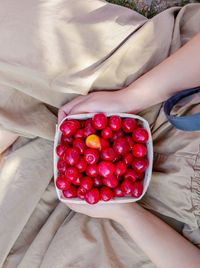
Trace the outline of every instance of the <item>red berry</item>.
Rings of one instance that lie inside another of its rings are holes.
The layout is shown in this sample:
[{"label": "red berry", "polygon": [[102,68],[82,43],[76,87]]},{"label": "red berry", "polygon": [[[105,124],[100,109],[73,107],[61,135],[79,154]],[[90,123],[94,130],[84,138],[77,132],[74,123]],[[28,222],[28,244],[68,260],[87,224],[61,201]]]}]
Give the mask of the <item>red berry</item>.
[{"label": "red berry", "polygon": [[87,121],[83,120],[81,120],[79,121],[82,128],[86,127],[85,126],[85,122]]},{"label": "red berry", "polygon": [[133,132],[132,136],[134,141],[140,143],[146,143],[148,141],[149,135],[146,129],[142,128],[136,128]]},{"label": "red berry", "polygon": [[72,183],[77,186],[79,186],[81,183],[81,176],[78,177],[74,179],[73,179]]},{"label": "red berry", "polygon": [[93,181],[90,177],[86,176],[87,177],[83,177],[81,183],[81,187],[87,190],[90,190],[93,186]]},{"label": "red berry", "polygon": [[62,156],[68,147],[65,145],[61,144],[56,147],[56,152],[59,157],[63,157]]},{"label": "red berry", "polygon": [[74,165],[78,164],[80,157],[80,150],[78,148],[72,147],[73,148],[68,148],[63,156],[63,160],[67,162],[66,163],[70,165]]},{"label": "red berry", "polygon": [[124,132],[121,130],[114,132],[112,137],[111,140],[113,142],[119,138],[123,138],[124,136]]},{"label": "red berry", "polygon": [[[84,129],[80,129],[75,133],[74,137],[77,138],[83,139],[85,137],[84,133]],[[82,120],[82,122],[83,122],[83,121]]]},{"label": "red berry", "polygon": [[124,197],[124,194],[121,188],[121,186],[119,186],[113,189],[113,193],[115,197]]},{"label": "red berry", "polygon": [[87,176],[92,177],[96,177],[98,174],[98,166],[95,164],[91,165],[88,165],[86,171]]},{"label": "red berry", "polygon": [[143,189],[143,184],[140,182],[135,182],[133,185],[132,189],[131,194],[133,197],[138,198],[142,195]]},{"label": "red berry", "polygon": [[124,176],[125,179],[130,179],[130,181],[135,182],[136,181],[138,177],[137,173],[133,170],[129,169],[130,170],[127,170]]},{"label": "red berry", "polygon": [[85,127],[92,126],[92,118],[89,118],[85,120]]},{"label": "red berry", "polygon": [[98,162],[99,156],[99,152],[95,149],[90,148],[86,150],[85,153],[84,157],[85,161],[89,164],[94,164]]},{"label": "red berry", "polygon": [[122,121],[120,117],[118,116],[111,116],[109,120],[109,126],[110,126],[112,130],[117,131],[122,127]]},{"label": "red berry", "polygon": [[83,159],[85,158],[80,158],[79,162],[76,164],[77,169],[78,167],[79,172],[83,173],[86,169],[87,168],[87,164],[85,160]]},{"label": "red berry", "polygon": [[116,163],[115,166],[115,174],[118,176],[123,176],[121,175],[125,174],[127,167],[126,169],[126,165],[125,162],[121,161],[120,161]]},{"label": "red berry", "polygon": [[73,141],[73,137],[67,137],[63,135],[61,137],[61,144],[68,145],[72,145]]},{"label": "red berry", "polygon": [[105,128],[107,124],[107,118],[105,114],[101,113],[97,114],[96,113],[93,117],[92,122],[93,127],[98,130],[101,130]]},{"label": "red berry", "polygon": [[116,154],[113,149],[108,147],[109,148],[104,148],[101,153],[101,158],[106,161],[112,161],[116,158]]},{"label": "red berry", "polygon": [[108,177],[104,178],[103,179],[103,183],[107,186],[111,188],[115,188],[118,184],[118,180],[113,174]]},{"label": "red berry", "polygon": [[80,174],[77,168],[75,167],[68,167],[65,173],[66,178],[71,181],[72,181],[78,178],[79,176],[80,178]]},{"label": "red berry", "polygon": [[67,137],[71,137],[80,127],[80,125],[79,121],[75,120],[68,120],[64,121],[60,127],[61,132]]},{"label": "red berry", "polygon": [[81,154],[85,154],[84,153],[86,149],[86,144],[85,143],[82,139],[78,138],[80,139],[75,139],[73,143],[73,147],[75,147],[79,149]]},{"label": "red berry", "polygon": [[89,125],[85,127],[84,130],[84,137],[88,137],[88,136],[96,133],[96,130],[91,126]]},{"label": "red berry", "polygon": [[98,176],[94,178],[93,181],[95,187],[101,187],[103,184],[102,180],[100,176]]},{"label": "red berry", "polygon": [[133,155],[130,153],[128,153],[124,155],[123,158],[123,159],[127,166],[131,166],[133,159]]},{"label": "red berry", "polygon": [[145,145],[141,144],[136,144],[133,146],[132,153],[135,157],[136,157],[140,158],[146,156],[147,153],[147,149]]},{"label": "red berry", "polygon": [[114,141],[113,147],[114,151],[118,154],[123,155],[127,153],[128,153],[130,148],[128,143],[126,139],[124,138],[118,138],[118,139]]},{"label": "red berry", "polygon": [[137,123],[135,119],[131,118],[125,118],[124,120],[123,118],[122,128],[124,132],[129,133],[133,132],[133,131],[137,125]]},{"label": "red berry", "polygon": [[63,190],[63,193],[64,197],[69,198],[73,198],[77,196],[77,191],[76,187],[72,186],[70,186],[70,188],[66,190]]},{"label": "red berry", "polygon": [[85,196],[85,201],[90,204],[96,204],[100,199],[100,195],[98,189],[94,188],[93,189],[87,192]]},{"label": "red berry", "polygon": [[66,161],[64,161],[60,159],[59,159],[57,163],[57,168],[60,174],[61,172],[62,174],[66,172],[67,168],[67,164],[64,162]]},{"label": "red berry", "polygon": [[134,146],[134,142],[132,138],[129,136],[127,136],[126,139],[128,143],[131,150],[132,150],[133,146]]},{"label": "red berry", "polygon": [[99,174],[103,177],[109,177],[111,175],[115,172],[115,165],[113,163],[105,161],[103,161],[99,163],[98,168]]},{"label": "red berry", "polygon": [[58,176],[56,180],[56,185],[58,189],[62,190],[66,190],[70,188],[70,181],[68,180],[63,176]]},{"label": "red berry", "polygon": [[126,195],[129,195],[131,192],[133,187],[133,183],[129,180],[127,179],[123,181],[121,185],[122,192]]},{"label": "red berry", "polygon": [[101,138],[100,137],[101,150],[105,148],[110,147],[110,145],[108,141],[108,140]]},{"label": "red berry", "polygon": [[137,158],[133,160],[132,164],[132,168],[138,172],[140,173],[145,171],[147,169],[148,165],[148,160],[145,158],[141,158],[137,159]]},{"label": "red berry", "polygon": [[137,172],[138,177],[137,175],[137,180],[143,180],[145,176],[145,173]]},{"label": "red berry", "polygon": [[113,193],[111,189],[105,186],[101,188],[100,191],[100,196],[102,200],[107,202],[108,201],[113,198]]},{"label": "red berry", "polygon": [[101,135],[104,139],[111,139],[113,135],[112,129],[110,127],[106,127],[102,130]]},{"label": "red berry", "polygon": [[80,199],[84,200],[85,199],[85,195],[87,191],[83,188],[80,186],[77,190],[77,195]]}]

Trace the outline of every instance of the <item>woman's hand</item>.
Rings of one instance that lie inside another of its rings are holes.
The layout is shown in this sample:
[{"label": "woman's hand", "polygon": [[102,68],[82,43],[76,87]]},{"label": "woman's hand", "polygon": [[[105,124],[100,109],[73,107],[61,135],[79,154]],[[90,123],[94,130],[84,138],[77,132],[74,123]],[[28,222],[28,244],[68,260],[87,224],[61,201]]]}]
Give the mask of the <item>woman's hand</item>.
[{"label": "woman's hand", "polygon": [[128,93],[127,95],[124,88],[123,90],[108,92],[103,91],[99,92],[90,93],[89,95],[84,96],[80,96],[76,98],[62,107],[60,108],[58,116],[58,122],[62,122],[60,121],[69,114],[73,114],[89,112],[131,112],[131,103],[128,97]]},{"label": "woman's hand", "polygon": [[133,207],[139,206],[138,204],[134,203],[127,203],[125,204],[122,203],[118,204],[99,204],[95,205],[83,204],[68,204],[68,207],[77,212],[88,215],[88,216],[98,218],[105,218],[114,220],[120,223],[122,220],[124,216],[129,214],[129,211],[132,211]]}]

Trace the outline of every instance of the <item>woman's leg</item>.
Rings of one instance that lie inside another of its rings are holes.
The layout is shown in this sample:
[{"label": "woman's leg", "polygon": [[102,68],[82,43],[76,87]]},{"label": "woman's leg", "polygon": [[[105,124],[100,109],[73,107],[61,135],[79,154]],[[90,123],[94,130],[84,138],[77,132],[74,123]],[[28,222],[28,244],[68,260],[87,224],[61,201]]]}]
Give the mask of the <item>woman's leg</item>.
[{"label": "woman's leg", "polygon": [[6,130],[2,130],[1,128],[0,133],[0,154],[2,154],[8,147],[14,143],[14,142],[18,137],[18,135],[12,132]]}]

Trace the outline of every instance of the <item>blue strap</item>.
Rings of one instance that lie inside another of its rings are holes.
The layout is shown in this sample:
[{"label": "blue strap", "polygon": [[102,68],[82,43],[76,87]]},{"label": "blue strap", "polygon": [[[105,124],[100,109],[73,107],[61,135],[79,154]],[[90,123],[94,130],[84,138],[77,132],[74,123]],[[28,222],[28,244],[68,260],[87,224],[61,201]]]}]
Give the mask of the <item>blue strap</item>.
[{"label": "blue strap", "polygon": [[186,97],[200,92],[200,87],[195,87],[197,88],[188,89],[181,92],[173,96],[167,100],[164,104],[164,111],[168,120],[172,125],[178,129],[186,131],[196,131],[200,130],[200,112],[192,115],[184,116],[174,116],[170,115],[170,113],[172,109],[175,105],[177,103],[182,99]]}]

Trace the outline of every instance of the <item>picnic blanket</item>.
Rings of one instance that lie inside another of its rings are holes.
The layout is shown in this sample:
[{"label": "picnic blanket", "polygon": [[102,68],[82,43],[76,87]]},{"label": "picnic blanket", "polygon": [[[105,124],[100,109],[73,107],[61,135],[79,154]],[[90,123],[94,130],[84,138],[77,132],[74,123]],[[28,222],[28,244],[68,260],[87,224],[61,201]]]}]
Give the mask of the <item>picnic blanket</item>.
[{"label": "picnic blanket", "polygon": [[[52,268],[123,268],[150,268],[155,266],[134,242],[120,225],[110,220],[92,218],[71,211],[68,207],[57,200],[52,178],[53,174],[53,140],[57,118],[57,109],[80,94],[87,94],[94,90],[115,90],[125,87],[173,53],[200,31],[200,4],[191,4],[182,8],[176,7],[169,9],[149,20],[134,11],[99,0],[42,0],[8,0],[0,2],[0,127],[17,133],[21,136],[5,153],[0,164],[0,267],[7,268]],[[174,129],[167,121],[163,113],[162,103],[146,110],[141,113],[150,123],[154,141],[154,170],[150,187],[141,204],[152,211],[171,224],[196,245],[200,245],[200,155],[199,151],[200,137],[199,132],[187,133]],[[194,104],[180,107],[182,113],[200,111],[199,99]],[[177,69],[177,75],[181,75]]]}]

